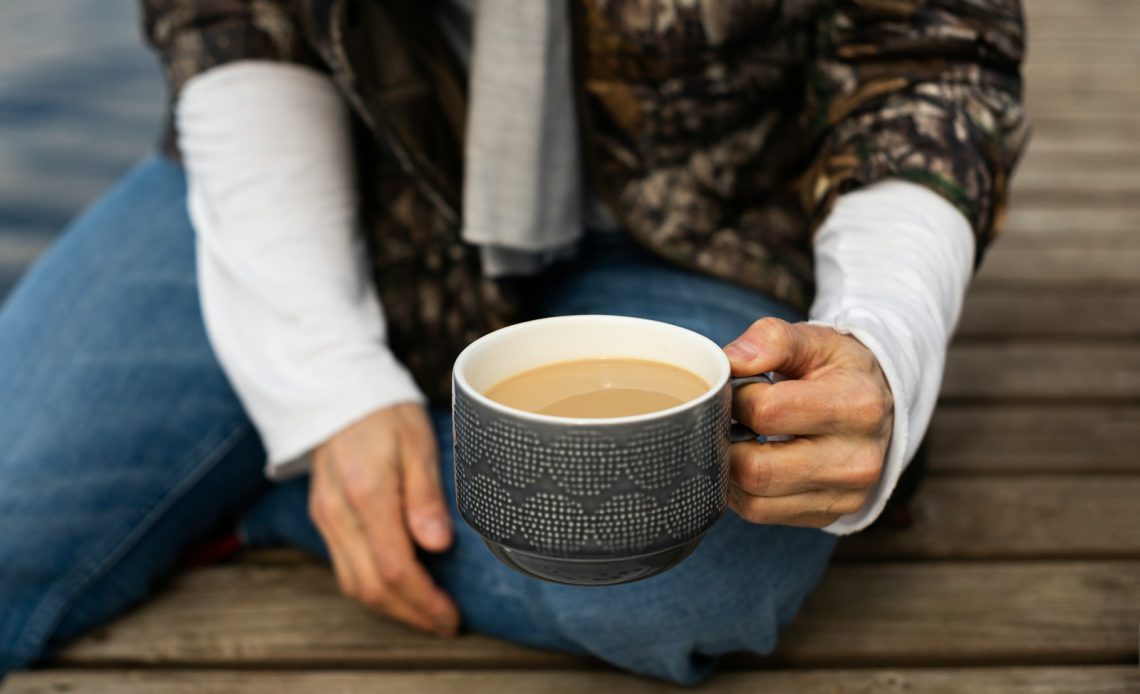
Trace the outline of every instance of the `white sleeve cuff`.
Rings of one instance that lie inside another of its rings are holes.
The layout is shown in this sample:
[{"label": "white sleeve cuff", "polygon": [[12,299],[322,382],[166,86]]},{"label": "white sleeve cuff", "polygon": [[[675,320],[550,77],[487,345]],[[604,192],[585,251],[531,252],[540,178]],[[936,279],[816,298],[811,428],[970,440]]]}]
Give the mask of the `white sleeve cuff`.
[{"label": "white sleeve cuff", "polygon": [[938,398],[949,339],[957,322],[973,269],[974,239],[968,220],[948,201],[921,185],[891,179],[842,196],[814,240],[817,294],[809,315],[811,322],[857,338],[875,355],[890,387],[895,404],[893,429],[881,476],[862,510],[842,517],[824,530],[841,535],[864,529],[880,515],[901,474],[914,455],[926,431]]},{"label": "white sleeve cuff", "polygon": [[272,62],[242,61],[214,68],[189,80],[176,107],[180,145],[188,177],[188,208],[196,233],[199,294],[210,344],[268,450],[268,475],[278,479],[306,471],[310,450],[372,410],[401,402],[425,401],[409,374],[388,349],[382,308],[372,286],[356,217],[358,204],[347,106],[328,77],[309,68]]},{"label": "white sleeve cuff", "polygon": [[408,372],[387,350],[378,350],[373,364],[352,369],[351,379],[337,387],[331,384],[328,402],[309,401],[292,411],[284,410],[271,422],[267,421],[258,429],[268,453],[266,473],[271,479],[282,480],[307,472],[311,465],[311,452],[315,447],[346,427],[378,409],[396,404],[412,402],[423,404],[425,399]]}]

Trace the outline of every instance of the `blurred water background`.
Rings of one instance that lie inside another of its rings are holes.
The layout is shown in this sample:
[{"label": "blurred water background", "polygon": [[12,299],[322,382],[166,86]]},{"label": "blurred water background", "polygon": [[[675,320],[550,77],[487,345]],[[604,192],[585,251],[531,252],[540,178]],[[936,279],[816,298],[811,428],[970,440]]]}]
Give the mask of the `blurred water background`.
[{"label": "blurred water background", "polygon": [[70,219],[118,178],[133,162],[154,148],[161,125],[165,97],[156,58],[142,43],[136,0],[5,0],[0,3],[0,298],[8,291],[24,268],[40,254]]}]

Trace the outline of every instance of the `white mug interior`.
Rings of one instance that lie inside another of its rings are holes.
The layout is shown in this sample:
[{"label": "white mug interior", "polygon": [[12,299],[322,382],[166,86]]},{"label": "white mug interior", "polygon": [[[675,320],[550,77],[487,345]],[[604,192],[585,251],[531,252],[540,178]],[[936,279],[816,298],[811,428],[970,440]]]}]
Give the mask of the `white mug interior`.
[{"label": "white mug interior", "polygon": [[703,379],[710,387],[701,395],[676,407],[640,415],[582,420],[595,425],[602,423],[625,423],[661,417],[683,410],[714,396],[729,379],[730,365],[721,348],[706,337],[685,328],[653,320],[611,315],[576,315],[541,319],[515,324],[487,334],[469,345],[457,358],[454,368],[455,385],[488,407],[528,419],[567,422],[576,419],[525,412],[499,404],[483,395],[485,391],[507,378],[535,368],[560,362],[594,358],[628,358],[658,361],[688,370]]}]

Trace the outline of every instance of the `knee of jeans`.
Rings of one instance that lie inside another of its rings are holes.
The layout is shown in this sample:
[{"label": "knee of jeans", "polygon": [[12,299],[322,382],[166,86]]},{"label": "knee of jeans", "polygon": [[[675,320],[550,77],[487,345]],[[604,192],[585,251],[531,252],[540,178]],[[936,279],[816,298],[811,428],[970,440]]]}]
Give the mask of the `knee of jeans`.
[{"label": "knee of jeans", "polygon": [[771,653],[781,627],[793,617],[804,599],[818,583],[829,558],[835,539],[816,530],[750,525],[734,516],[726,516],[690,558],[662,575],[632,584],[600,588],[582,588],[545,584],[543,591],[544,603],[563,638],[592,654],[628,670],[683,683],[695,683],[709,674],[719,656],[732,652]]},{"label": "knee of jeans", "polygon": [[777,613],[770,595],[752,595],[748,591],[716,589],[715,594],[683,575],[665,576],[626,586],[599,588],[552,587],[546,590],[546,604],[556,628],[564,638],[594,656],[627,670],[684,684],[696,683],[709,674],[719,655],[739,651],[767,653],[773,648],[778,628]]}]

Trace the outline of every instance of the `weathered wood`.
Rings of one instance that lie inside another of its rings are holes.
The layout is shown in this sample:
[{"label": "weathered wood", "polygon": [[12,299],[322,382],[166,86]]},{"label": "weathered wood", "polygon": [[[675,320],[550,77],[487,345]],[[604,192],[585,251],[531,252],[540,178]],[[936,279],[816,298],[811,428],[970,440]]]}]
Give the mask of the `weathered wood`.
[{"label": "weathered wood", "polygon": [[1117,64],[1130,62],[1140,62],[1140,46],[1136,42],[1136,37],[1129,39],[1104,39],[1078,38],[1042,35],[1038,36],[1031,31],[1031,52],[1028,58],[1028,63],[1046,67],[1056,63],[1085,64]]},{"label": "weathered wood", "polygon": [[[13,676],[4,690],[9,694],[56,694],[69,691],[99,694],[263,694],[383,692],[387,694],[433,694],[462,692],[466,694],[498,694],[518,692],[543,692],[547,694],[640,694],[693,691],[650,680],[608,671],[528,671],[504,672],[482,671],[398,672],[342,671],[271,672],[217,671],[62,670],[23,673]],[[920,692],[924,694],[1004,694],[1027,691],[1037,694],[1132,694],[1140,689],[1140,670],[1128,666],[1015,668],[721,672],[699,690],[721,694],[848,694]]]},{"label": "weathered wood", "polygon": [[[957,559],[1140,559],[1140,474],[1101,474],[1031,475],[1024,474],[952,476],[933,474],[922,483],[921,491],[911,504],[913,524],[906,528],[876,527],[841,540],[836,556],[844,560]],[[313,559],[292,548],[248,550],[238,560],[266,566],[284,566],[313,563]]]},{"label": "weathered wood", "polygon": [[[772,663],[834,665],[1077,663],[1127,662],[1136,658],[1136,627],[1140,614],[1140,561],[1108,562],[941,562],[930,564],[840,564],[833,567],[800,616],[786,630]],[[427,637],[370,615],[339,596],[328,569],[308,564],[295,566],[229,566],[198,570],[181,576],[147,608],[130,614],[60,653],[59,661],[74,665],[97,663],[285,667],[317,666],[531,668],[564,667],[582,662],[568,656],[526,649],[473,635],[450,641]],[[737,664],[754,663],[754,658],[734,657]]]},{"label": "weathered wood", "polygon": [[1041,337],[1064,338],[1140,338],[1140,288],[1092,289],[1043,287],[1001,288],[983,286],[972,289],[968,294],[957,333],[958,338],[1022,338]]},{"label": "weathered wood", "polygon": [[1140,284],[1140,249],[1121,248],[1111,249],[1025,248],[1008,247],[999,244],[989,251],[987,258],[975,279],[975,287],[993,287],[1017,284],[1022,285],[1048,286],[1058,288],[1099,288],[1110,287],[1136,291]]},{"label": "weathered wood", "polygon": [[1067,402],[1083,399],[1118,399],[1134,401],[1140,397],[1140,350],[1132,343],[1114,344],[1088,343],[1039,344],[1023,342],[1014,342],[1006,344],[957,344],[950,348],[942,394],[942,398],[1019,399],[1037,399]]},{"label": "weathered wood", "polygon": [[1064,472],[1087,473],[1140,472],[1140,407],[1085,406],[987,406],[946,403],[940,405],[934,416],[929,434],[929,463],[932,471],[944,473],[1006,472],[1051,473]]},{"label": "weathered wood", "polygon": [[169,587],[144,608],[131,613],[89,635],[61,653],[58,660],[71,664],[117,663],[163,665],[183,664],[284,666],[293,668],[359,664],[369,667],[476,668],[575,667],[587,661],[566,655],[524,648],[479,635],[467,635],[454,641],[426,636],[376,616],[339,595],[328,568],[307,562],[284,566],[229,565],[196,570],[175,577]]},{"label": "weathered wood", "polygon": [[997,247],[1013,245],[1019,247],[1034,245],[1043,247],[1100,249],[1122,248],[1133,249],[1140,248],[1140,234],[1135,233],[1140,227],[1140,204],[1098,205],[1090,201],[1079,205],[1067,204],[1061,205],[1045,201],[1022,200],[1015,192],[1011,198],[1011,204],[1004,231],[995,243]]},{"label": "weathered wood", "polygon": [[[1134,115],[1140,102],[1140,93],[1134,92],[1092,88],[1077,90],[1069,88],[1055,88],[1047,84],[1030,85],[1025,98],[1025,107],[1030,114],[1051,117],[1079,117],[1087,115],[1125,117]],[[1105,39],[1128,40],[1127,37],[1105,33]]]},{"label": "weathered wood", "polygon": [[[1140,187],[1140,160],[1135,153],[1127,151],[1094,152],[1037,150],[1031,143],[1013,180],[1012,188],[1020,198],[1046,197],[1051,200],[1064,199],[1075,199],[1087,202],[1094,200],[1099,201],[1133,202]],[[1140,91],[1136,100],[1140,103]]]},{"label": "weathered wood", "polygon": [[937,476],[927,479],[912,504],[913,525],[905,529],[878,527],[842,540],[838,554],[845,558],[863,559],[880,558],[1086,558],[1140,558],[1140,475],[1089,475],[1033,476],[1023,475]]},{"label": "weathered wood", "polygon": [[[1051,89],[1065,90],[1076,95],[1087,90],[1110,91],[1140,95],[1134,79],[1130,80],[1128,76],[1133,75],[1136,65],[1113,56],[1108,59],[1099,61],[1049,60],[1044,56],[1032,57],[1023,64],[1022,73],[1030,93],[1036,86],[1047,86]],[[1112,35],[1105,28],[1099,30],[1102,38],[1111,40]],[[1090,33],[1089,37],[1079,36],[1078,41],[1092,41],[1096,39]],[[1131,38],[1140,40],[1140,34],[1133,28]],[[1074,22],[1075,31],[1080,32],[1082,22]],[[1140,26],[1140,14],[1134,19]],[[1041,38],[1052,38],[1047,35]]]},{"label": "weathered wood", "polygon": [[982,563],[951,562],[926,564],[838,565],[831,569],[822,586],[784,633],[775,660],[788,664],[931,664],[1137,662],[1137,624],[1140,619],[1140,562],[990,562]]},{"label": "weathered wood", "polygon": [[[1033,133],[1030,145],[1033,151],[1040,153],[1107,153],[1140,155],[1140,116],[1119,116],[1072,115],[1068,117],[1038,116],[1032,113],[1033,117]],[[1129,45],[1135,53],[1140,64],[1140,39],[1134,41],[1120,42],[1114,46]],[[1083,53],[1103,44],[1096,42],[1085,42],[1077,49]]]}]

